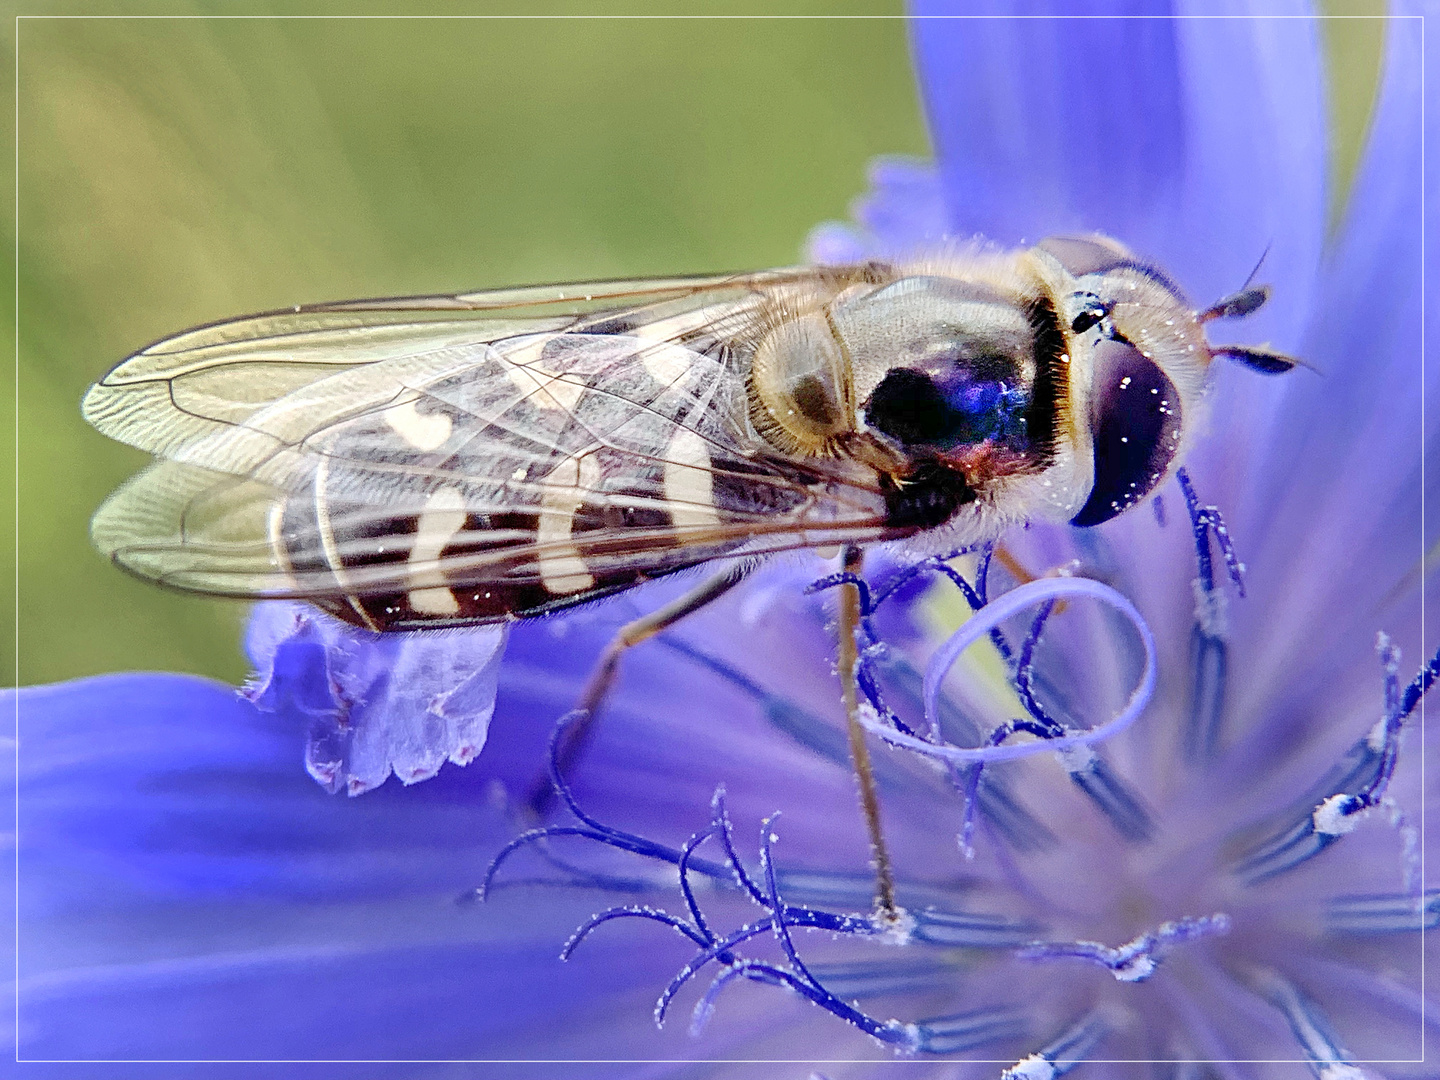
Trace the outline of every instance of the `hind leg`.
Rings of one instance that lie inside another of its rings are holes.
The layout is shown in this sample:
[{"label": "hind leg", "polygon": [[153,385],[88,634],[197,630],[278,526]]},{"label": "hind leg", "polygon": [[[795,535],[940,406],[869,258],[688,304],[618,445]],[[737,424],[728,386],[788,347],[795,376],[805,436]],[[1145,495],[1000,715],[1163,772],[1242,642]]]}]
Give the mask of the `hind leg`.
[{"label": "hind leg", "polygon": [[[580,756],[592,736],[596,718],[615,680],[621,659],[628,650],[667,629],[688,615],[702,608],[737,585],[749,574],[752,564],[739,562],[733,567],[713,577],[670,603],[649,614],[624,625],[615,635],[600,656],[576,705],[576,710],[584,714],[571,727],[559,753],[559,763],[562,773]],[[527,803],[532,813],[541,817],[550,807],[556,795],[547,777],[540,778],[534,785]]]},{"label": "hind leg", "polygon": [[[893,871],[882,829],[877,788],[864,731],[858,719],[859,705],[856,672],[859,660],[856,635],[860,627],[861,605],[859,589],[853,584],[846,583],[839,586],[840,601],[839,609],[837,667],[846,715],[848,740],[853,770],[870,844],[872,865],[876,874],[876,915],[888,922],[897,922],[901,914],[895,900]],[[846,573],[858,575],[864,561],[859,547],[847,546],[843,554],[843,568]]]}]

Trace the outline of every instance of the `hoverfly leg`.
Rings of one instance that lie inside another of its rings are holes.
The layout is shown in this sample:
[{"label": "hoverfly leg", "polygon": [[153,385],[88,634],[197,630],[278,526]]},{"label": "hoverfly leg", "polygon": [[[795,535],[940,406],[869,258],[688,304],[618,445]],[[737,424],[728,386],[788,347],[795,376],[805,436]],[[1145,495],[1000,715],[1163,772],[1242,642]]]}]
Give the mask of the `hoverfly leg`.
[{"label": "hoverfly leg", "polygon": [[[572,724],[559,750],[558,765],[562,775],[579,758],[592,736],[597,715],[615,680],[621,658],[626,651],[665,630],[686,616],[700,609],[741,582],[752,569],[752,564],[738,562],[728,570],[715,576],[670,603],[643,617],[625,624],[615,635],[600,656],[576,705],[576,710],[584,714]],[[534,816],[542,818],[552,805],[556,795],[549,777],[538,778],[526,803]]]},{"label": "hoverfly leg", "polygon": [[[871,847],[871,861],[876,873],[876,915],[887,923],[899,923],[901,914],[896,902],[892,866],[881,826],[878,794],[872,764],[858,715],[857,670],[859,658],[856,635],[860,628],[861,612],[860,592],[855,584],[848,582],[840,586],[837,666],[847,720],[847,733],[853,768]],[[862,551],[851,544],[843,551],[843,569],[847,574],[858,575],[863,561]]]}]

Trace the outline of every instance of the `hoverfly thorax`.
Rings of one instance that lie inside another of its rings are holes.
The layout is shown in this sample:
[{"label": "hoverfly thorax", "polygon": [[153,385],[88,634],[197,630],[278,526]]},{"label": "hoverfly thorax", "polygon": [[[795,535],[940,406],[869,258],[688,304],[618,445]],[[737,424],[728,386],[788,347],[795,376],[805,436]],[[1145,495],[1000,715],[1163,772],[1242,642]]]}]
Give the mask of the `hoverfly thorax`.
[{"label": "hoverfly thorax", "polygon": [[[753,359],[753,384],[767,415],[761,432],[786,451],[871,457],[854,436],[887,447],[901,479],[921,462],[944,459],[951,469],[978,480],[985,471],[979,455],[1003,455],[1031,470],[1043,466],[1053,445],[1057,397],[1063,392],[1059,359],[1065,345],[1053,309],[1038,281],[1017,277],[1012,260],[977,261],[965,274],[889,272],[887,281],[847,287],[819,310],[782,322],[761,341]],[[976,266],[993,270],[976,274]]]},{"label": "hoverfly thorax", "polygon": [[964,472],[971,453],[978,448],[1039,463],[1048,455],[1053,434],[1054,363],[1048,354],[1057,347],[1053,313],[1031,298],[1008,295],[990,283],[916,274],[838,307],[835,324],[853,360],[864,428],[893,442],[913,455],[942,457]]}]

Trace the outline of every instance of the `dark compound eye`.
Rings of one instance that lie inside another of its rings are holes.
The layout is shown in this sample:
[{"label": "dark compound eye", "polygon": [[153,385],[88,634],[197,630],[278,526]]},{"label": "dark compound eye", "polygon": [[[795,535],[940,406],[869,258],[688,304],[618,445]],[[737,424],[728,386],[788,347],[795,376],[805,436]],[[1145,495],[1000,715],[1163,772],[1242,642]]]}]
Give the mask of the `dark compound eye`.
[{"label": "dark compound eye", "polygon": [[1179,396],[1170,380],[1157,365],[1126,344],[1107,340],[1096,347],[1090,418],[1094,450],[1095,482],[1088,501],[1070,523],[1087,527],[1109,520],[1148,495],[1164,476],[1178,448],[1181,434],[1181,413]]},{"label": "dark compound eye", "polygon": [[1072,322],[1071,327],[1072,332],[1078,334],[1083,333],[1099,323],[1104,317],[1104,312],[1099,309],[1087,309],[1076,316]]}]

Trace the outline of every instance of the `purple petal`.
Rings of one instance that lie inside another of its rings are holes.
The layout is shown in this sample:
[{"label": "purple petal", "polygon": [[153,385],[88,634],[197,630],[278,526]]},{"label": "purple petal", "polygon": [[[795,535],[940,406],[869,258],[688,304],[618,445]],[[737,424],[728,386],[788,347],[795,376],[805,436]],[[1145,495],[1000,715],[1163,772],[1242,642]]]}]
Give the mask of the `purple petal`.
[{"label": "purple petal", "polygon": [[1269,310],[1245,328],[1259,336],[1291,343],[1308,304],[1310,285],[1325,232],[1327,124],[1316,29],[1312,21],[1282,17],[1309,12],[1300,0],[1256,18],[1242,5],[1228,19],[1212,5],[1193,19],[1187,4],[1137,3],[1123,5],[1124,18],[1110,5],[1090,19],[1072,5],[1020,4],[1022,18],[1007,3],[1004,16],[943,18],[958,9],[946,0],[921,0],[913,30],[916,58],[954,236],[980,234],[1007,246],[1059,233],[1102,231],[1117,238],[1176,277],[1202,304],[1236,289],[1267,247],[1266,276],[1287,286]]},{"label": "purple petal", "polygon": [[[678,1022],[657,1033],[648,1018],[654,996],[689,954],[677,938],[648,926],[607,928],[569,965],[555,957],[566,932],[596,909],[594,893],[520,887],[529,876],[565,877],[545,861],[514,864],[484,906],[453,903],[480,882],[490,856],[520,827],[511,808],[540,774],[540,745],[615,625],[630,614],[633,600],[523,627],[502,685],[493,742],[476,762],[411,790],[389,784],[361,800],[331,800],[295,768],[301,730],[284,711],[264,712],[223,685],[179,675],[110,676],[20,692],[0,705],[18,704],[24,740],[20,1006],[23,1056],[72,1058],[351,1058],[708,1057],[751,1046],[778,1029],[793,1052],[824,1054],[834,1035],[808,1024],[804,1006],[741,993],[698,1045]],[[710,789],[727,775],[735,778],[739,812],[748,816],[787,784],[797,843],[788,855],[835,861],[833,819],[853,808],[843,766],[777,736],[757,702],[654,643],[630,659],[589,751],[575,766],[577,791],[587,804],[630,827],[659,828],[673,842],[704,824]],[[829,637],[814,601],[801,601],[804,620],[766,619],[763,634],[782,670],[798,654],[823,670]],[[692,632],[710,642],[738,620],[733,607],[703,616]],[[665,876],[631,859],[616,868],[664,886]],[[854,857],[837,863],[863,872],[863,846],[848,845]]]},{"label": "purple petal", "polygon": [[860,229],[830,221],[813,230],[807,246],[811,261],[827,264],[860,261],[867,258],[906,255],[938,245],[949,233],[948,215],[939,175],[932,164],[911,159],[889,156],[873,161],[868,172],[870,190],[852,205],[852,214]]},{"label": "purple petal", "polygon": [[[557,932],[581,922],[595,901],[561,890],[500,889],[485,906],[454,902],[479,884],[491,854],[516,830],[481,762],[410,791],[391,784],[363,800],[331,800],[296,769],[300,733],[216,683],[184,676],[123,674],[6,693],[0,711],[18,710],[22,735],[19,969],[20,1055],[28,1058],[255,1059],[533,1057],[540,1045],[559,1056],[585,1057],[587,1048],[604,1047],[607,1056],[638,1057],[652,1043],[648,1003],[685,954],[651,941],[648,960],[634,954],[634,935],[615,934],[569,965],[559,964]],[[589,1006],[595,1001],[622,1001],[643,1022],[620,1030]]]},{"label": "purple petal", "polygon": [[853,227],[843,223],[831,221],[814,227],[805,243],[806,257],[809,262],[821,265],[835,265],[862,261],[873,253],[869,238]]},{"label": "purple petal", "polygon": [[305,763],[313,778],[329,791],[357,795],[379,786],[393,772],[405,785],[432,778],[445,761],[467,765],[486,743],[505,637],[505,628],[377,635],[356,631],[302,604],[276,602],[258,606],[247,637],[247,650],[257,671],[248,695],[259,709],[286,717],[310,731]]},{"label": "purple petal", "polygon": [[[1281,694],[1297,712],[1296,723],[1313,726],[1306,699],[1333,681],[1341,656],[1363,666],[1374,631],[1383,627],[1400,639],[1417,662],[1422,648],[1415,592],[1423,553],[1435,540],[1437,523],[1422,535],[1423,471],[1438,432],[1435,410],[1424,411],[1440,383],[1434,365],[1424,365],[1426,331],[1422,323],[1422,246],[1433,241],[1437,226],[1422,234],[1420,127],[1424,106],[1440,114],[1440,99],[1422,103],[1419,25],[1415,20],[1394,20],[1387,29],[1387,56],[1375,119],[1336,251],[1325,267],[1314,322],[1299,352],[1322,373],[1298,371],[1280,381],[1282,393],[1270,423],[1243,440],[1235,427],[1221,427],[1206,457],[1235,478],[1229,486],[1230,522],[1252,571],[1253,601],[1272,615],[1241,648],[1261,669],[1290,671],[1291,682],[1249,683],[1254,699],[1244,707],[1265,712]],[[1244,393],[1257,379],[1225,371],[1216,395]],[[1335,618],[1333,612],[1365,612],[1364,619]],[[1430,346],[1440,352],[1432,315]]]},{"label": "purple petal", "polygon": [[254,897],[307,898],[453,889],[457,893],[475,882],[496,838],[509,835],[513,825],[486,793],[496,774],[447,768],[435,781],[436,799],[450,805],[443,816],[425,799],[404,799],[398,785],[388,785],[365,800],[332,800],[306,779],[298,764],[305,730],[282,715],[263,713],[223,684],[180,675],[134,674],[105,676],[18,692],[19,722],[24,745],[20,790],[25,813],[21,853],[32,914],[77,910],[99,902],[115,905],[241,892]]}]

